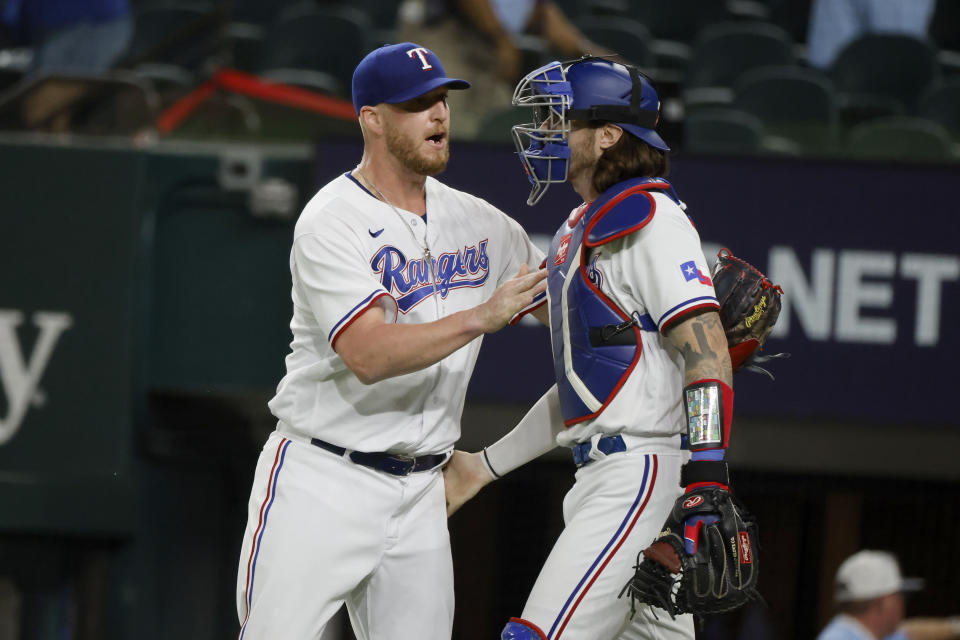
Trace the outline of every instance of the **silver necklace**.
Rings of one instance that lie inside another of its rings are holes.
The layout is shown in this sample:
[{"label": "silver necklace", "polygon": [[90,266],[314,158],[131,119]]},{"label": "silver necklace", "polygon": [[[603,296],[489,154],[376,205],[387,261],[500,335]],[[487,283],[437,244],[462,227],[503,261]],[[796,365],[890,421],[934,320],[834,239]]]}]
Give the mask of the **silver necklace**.
[{"label": "silver necklace", "polygon": [[[357,166],[356,171],[365,183],[371,187],[379,199],[388,205],[400,220],[404,227],[406,227],[413,238],[416,245],[421,246],[423,256],[427,263],[433,284],[435,294],[440,291],[437,281],[434,262],[428,242],[428,231],[425,229],[422,245],[416,234],[406,221],[401,213],[364,172]],[[434,294],[435,304],[439,317],[439,303]]]}]

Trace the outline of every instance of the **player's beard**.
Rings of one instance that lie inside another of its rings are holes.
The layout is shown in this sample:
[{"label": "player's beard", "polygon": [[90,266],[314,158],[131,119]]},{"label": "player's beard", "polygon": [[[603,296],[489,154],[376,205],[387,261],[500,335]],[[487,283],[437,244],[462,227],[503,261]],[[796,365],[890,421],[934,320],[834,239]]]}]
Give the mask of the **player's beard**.
[{"label": "player's beard", "polygon": [[423,143],[423,139],[418,140],[404,134],[404,131],[399,128],[386,126],[386,145],[389,152],[396,157],[405,168],[419,175],[430,176],[436,175],[444,171],[449,160],[449,138],[446,139],[446,144],[439,153],[427,154],[419,151],[419,146]]}]

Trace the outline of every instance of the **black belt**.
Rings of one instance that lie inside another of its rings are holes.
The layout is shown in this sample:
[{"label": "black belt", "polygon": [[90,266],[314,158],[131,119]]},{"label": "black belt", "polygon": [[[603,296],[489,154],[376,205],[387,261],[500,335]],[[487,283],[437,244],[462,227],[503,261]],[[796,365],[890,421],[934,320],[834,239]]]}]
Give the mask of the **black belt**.
[{"label": "black belt", "polygon": [[[444,463],[449,457],[445,454],[433,454],[413,458],[400,455],[380,452],[370,453],[351,451],[348,456],[351,461],[357,464],[397,476],[405,476],[412,473],[431,470]],[[347,449],[312,437],[311,444],[342,457],[347,453]]]}]

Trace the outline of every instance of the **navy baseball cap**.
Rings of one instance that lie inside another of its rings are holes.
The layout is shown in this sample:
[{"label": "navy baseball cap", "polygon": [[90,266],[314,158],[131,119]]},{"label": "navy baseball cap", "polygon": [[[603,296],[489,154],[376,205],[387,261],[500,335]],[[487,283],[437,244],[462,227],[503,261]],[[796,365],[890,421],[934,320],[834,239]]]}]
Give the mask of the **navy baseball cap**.
[{"label": "navy baseball cap", "polygon": [[425,47],[409,42],[386,45],[371,52],[357,65],[352,77],[352,96],[355,109],[358,115],[362,106],[383,103],[401,103],[427,93],[441,86],[447,86],[452,89],[467,89],[471,85],[464,80],[448,78],[437,56]]}]

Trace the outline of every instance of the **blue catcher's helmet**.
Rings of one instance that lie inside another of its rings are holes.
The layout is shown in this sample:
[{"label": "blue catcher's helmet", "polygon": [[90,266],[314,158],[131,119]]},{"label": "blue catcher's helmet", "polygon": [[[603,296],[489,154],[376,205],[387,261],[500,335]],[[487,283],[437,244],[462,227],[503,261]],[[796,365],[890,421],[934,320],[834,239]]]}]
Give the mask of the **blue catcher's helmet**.
[{"label": "blue catcher's helmet", "polygon": [[655,148],[665,151],[671,150],[655,130],[659,115],[659,98],[651,82],[634,67],[599,58],[586,57],[572,62],[552,62],[526,75],[515,88],[513,105],[533,107],[534,123],[517,125],[512,128],[513,138],[532,187],[527,204],[536,204],[551,184],[566,181],[570,154],[568,143],[571,120],[597,120],[611,122]]}]

